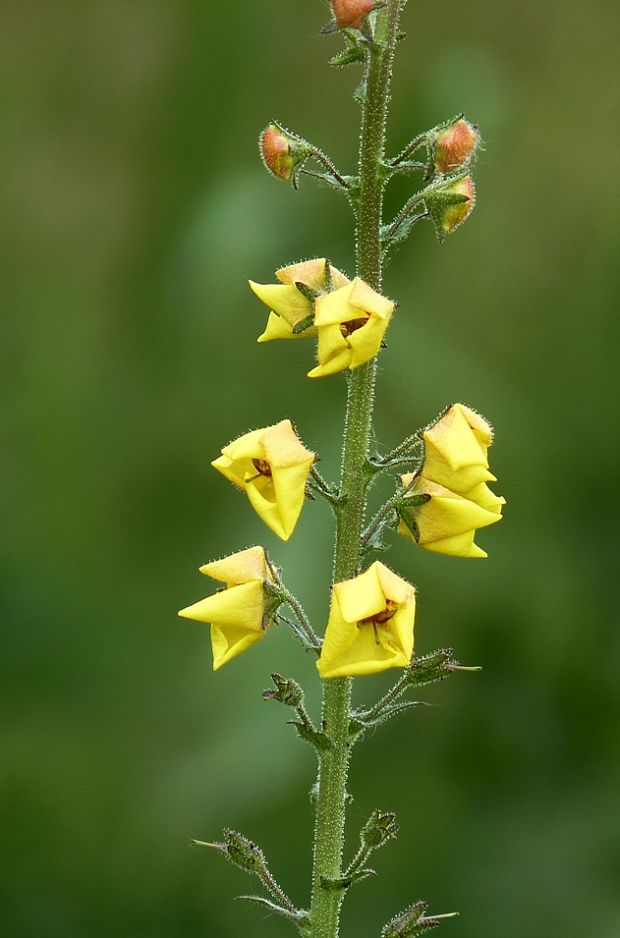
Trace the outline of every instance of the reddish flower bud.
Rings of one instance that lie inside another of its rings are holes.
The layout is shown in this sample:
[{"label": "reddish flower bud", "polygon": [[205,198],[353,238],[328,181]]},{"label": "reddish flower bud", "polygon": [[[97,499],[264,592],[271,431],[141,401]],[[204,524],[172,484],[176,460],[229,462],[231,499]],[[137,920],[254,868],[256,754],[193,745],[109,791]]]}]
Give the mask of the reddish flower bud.
[{"label": "reddish flower bud", "polygon": [[452,172],[465,164],[475,152],[479,143],[479,134],[476,126],[471,124],[463,118],[459,118],[447,127],[434,135],[434,165],[437,172],[447,173]]},{"label": "reddish flower bud", "polygon": [[459,202],[455,204],[447,204],[443,205],[441,224],[444,233],[448,234],[465,221],[474,209],[476,196],[474,183],[471,176],[467,176],[446,187],[441,191],[447,195],[456,195],[465,196],[468,200]]},{"label": "reddish flower bud", "polygon": [[332,0],[332,6],[334,17],[339,28],[353,28],[361,30],[367,16],[375,7],[375,0]]},{"label": "reddish flower bud", "polygon": [[295,158],[293,154],[293,145],[297,142],[282,130],[278,125],[272,123],[265,128],[260,137],[259,146],[262,159],[267,170],[278,178],[288,181],[292,179],[295,168]]}]

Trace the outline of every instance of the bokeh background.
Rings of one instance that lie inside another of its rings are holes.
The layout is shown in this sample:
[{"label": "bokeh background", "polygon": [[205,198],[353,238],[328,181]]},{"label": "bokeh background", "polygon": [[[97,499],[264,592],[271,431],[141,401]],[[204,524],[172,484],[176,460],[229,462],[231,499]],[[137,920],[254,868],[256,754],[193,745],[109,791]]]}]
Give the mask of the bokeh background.
[{"label": "bokeh background", "polygon": [[[351,219],[345,201],[307,180],[298,194],[265,175],[256,155],[256,134],[274,116],[324,147],[346,171],[355,161],[358,112],[351,98],[359,74],[326,67],[339,42],[318,37],[326,12],[320,0],[211,4],[198,0],[5,0],[0,38],[2,253],[0,489],[2,500],[0,707],[0,933],[17,938],[173,938],[286,935],[288,926],[232,900],[255,885],[219,857],[189,847],[190,838],[214,839],[226,824],[260,841],[294,899],[305,904],[310,868],[312,751],[294,739],[283,710],[259,699],[273,668],[305,681],[314,713],[318,702],[312,664],[283,629],[213,676],[207,628],[176,618],[176,610],[209,592],[197,565],[255,542],[265,543],[320,625],[325,619],[332,538],[329,512],[321,502],[308,506],[289,545],[276,542],[239,495],[208,467],[221,445],[248,429],[293,416],[306,443],[321,452],[325,474],[336,473],[345,380],[306,381],[312,348],[304,343],[255,345],[265,312],[245,286],[247,276],[269,282],[277,265],[324,253],[352,271]],[[383,923],[410,901],[425,896],[434,911],[460,910],[462,917],[444,928],[454,938],[616,938],[620,932],[619,635],[613,601],[617,578],[615,510],[619,447],[613,402],[617,369],[617,118],[617,5],[613,0],[410,4],[404,19],[409,38],[399,51],[389,137],[393,152],[418,131],[462,110],[482,127],[487,147],[478,164],[479,206],[466,226],[439,248],[428,226],[419,229],[387,270],[386,290],[401,302],[381,368],[377,406],[377,439],[389,447],[455,399],[473,404],[498,428],[492,463],[508,502],[505,521],[479,537],[491,556],[484,564],[438,557],[396,542],[385,559],[419,586],[418,653],[451,643],[462,661],[485,668],[419,694],[436,705],[391,722],[354,753],[349,844],[374,806],[396,811],[403,827],[399,841],[376,856],[377,878],[354,890],[346,903],[343,936],[377,936]],[[388,679],[360,680],[357,701],[373,701]],[[409,190],[394,184],[387,207],[395,212]]]}]

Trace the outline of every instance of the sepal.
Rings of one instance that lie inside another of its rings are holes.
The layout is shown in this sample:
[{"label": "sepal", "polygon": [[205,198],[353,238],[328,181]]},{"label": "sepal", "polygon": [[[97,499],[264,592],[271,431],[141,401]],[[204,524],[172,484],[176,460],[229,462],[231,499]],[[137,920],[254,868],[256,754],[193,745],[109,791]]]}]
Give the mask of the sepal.
[{"label": "sepal", "polygon": [[410,906],[403,912],[396,916],[388,923],[384,927],[381,932],[381,938],[417,938],[441,924],[443,920],[457,916],[459,913],[449,913],[436,916],[426,916],[428,905],[423,901],[418,901]]},{"label": "sepal", "polygon": [[312,725],[310,725],[305,721],[289,721],[290,725],[294,726],[297,731],[300,738],[309,743],[320,752],[324,752],[333,748],[333,741],[324,733],[315,729]]},{"label": "sepal", "polygon": [[293,911],[281,906],[274,902],[261,896],[247,895],[236,896],[236,900],[247,902],[258,906],[271,913],[279,916],[289,921],[297,927],[302,935],[308,935],[310,932],[310,916],[307,910],[298,909]]}]

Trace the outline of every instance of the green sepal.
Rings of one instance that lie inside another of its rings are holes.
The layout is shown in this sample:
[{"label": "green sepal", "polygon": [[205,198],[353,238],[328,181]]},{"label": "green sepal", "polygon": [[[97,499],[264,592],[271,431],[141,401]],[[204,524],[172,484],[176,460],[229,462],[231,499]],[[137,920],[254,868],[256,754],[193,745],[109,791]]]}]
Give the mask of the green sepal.
[{"label": "green sepal", "polygon": [[377,727],[391,718],[416,707],[431,705],[424,701],[404,701],[399,703],[390,704],[376,713],[372,713],[369,711],[353,711],[352,717],[349,724],[349,735],[352,740],[368,729]]},{"label": "green sepal", "polygon": [[297,335],[303,333],[307,329],[311,327],[314,323],[314,313],[312,313],[300,321],[295,324],[292,328],[293,334]]},{"label": "green sepal", "polygon": [[195,846],[206,847],[217,850],[224,855],[235,865],[241,869],[261,876],[267,868],[266,858],[258,846],[246,837],[238,832],[225,828],[223,832],[224,842],[211,843],[195,840],[191,841]]},{"label": "green sepal", "polygon": [[418,494],[404,495],[402,501],[407,507],[419,507],[429,502],[432,496],[428,493],[420,493]]},{"label": "green sepal", "polygon": [[456,671],[465,670],[453,657],[453,648],[443,648],[423,657],[414,659],[411,665],[404,671],[404,676],[407,687],[419,687],[442,681]]},{"label": "green sepal", "polygon": [[428,907],[427,903],[423,901],[418,901],[396,916],[384,926],[381,932],[381,938],[416,938],[441,925],[443,920],[457,916],[459,913],[450,913],[437,916],[427,916],[426,911]]},{"label": "green sepal", "polygon": [[371,876],[377,876],[376,871],[370,868],[363,868],[350,874],[337,879],[321,876],[321,887],[330,892],[342,892],[348,889],[352,885],[365,879]]},{"label": "green sepal", "polygon": [[306,284],[300,281],[296,281],[295,284],[296,289],[311,303],[314,303],[319,294],[316,290],[314,290]]},{"label": "green sepal", "polygon": [[330,738],[325,733],[315,730],[305,723],[298,721],[288,721],[291,725],[295,727],[300,738],[314,746],[319,752],[323,752],[332,749],[334,744]]},{"label": "green sepal", "polygon": [[386,224],[381,227],[381,242],[384,255],[391,249],[404,241],[408,238],[417,222],[429,217],[429,213],[425,210],[414,214],[402,220],[397,229],[391,234],[392,224]]},{"label": "green sepal", "polygon": [[354,189],[358,182],[357,176],[343,175],[342,177],[348,185],[345,186],[334,176],[330,173],[317,172],[303,169],[303,173],[316,179],[345,194],[350,198]]},{"label": "green sepal", "polygon": [[273,914],[277,915],[289,921],[297,926],[302,934],[308,934],[310,927],[310,916],[307,910],[299,910],[291,911],[264,897],[251,895],[241,895],[236,897],[236,900],[248,902],[260,906]]}]

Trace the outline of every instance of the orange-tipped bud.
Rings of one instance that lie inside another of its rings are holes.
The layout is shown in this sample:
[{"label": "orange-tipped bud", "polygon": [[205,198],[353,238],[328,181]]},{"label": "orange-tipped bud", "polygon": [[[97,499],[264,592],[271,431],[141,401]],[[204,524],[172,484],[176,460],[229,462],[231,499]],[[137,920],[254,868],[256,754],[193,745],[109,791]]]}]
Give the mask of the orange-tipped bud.
[{"label": "orange-tipped bud", "polygon": [[375,7],[375,0],[332,0],[332,6],[334,17],[339,28],[353,28],[361,30],[368,15]]},{"label": "orange-tipped bud", "polygon": [[443,242],[444,238],[466,220],[471,213],[475,205],[475,189],[472,177],[468,175],[456,178],[451,181],[432,185],[424,196],[425,203],[439,241]]},{"label": "orange-tipped bud", "polygon": [[296,164],[294,150],[298,142],[277,125],[273,123],[267,126],[260,135],[259,146],[262,159],[265,166],[271,174],[280,179],[290,181],[293,177]]},{"label": "orange-tipped bud", "polygon": [[434,140],[434,167],[437,172],[449,173],[465,165],[475,152],[479,144],[479,135],[477,127],[463,118],[459,118],[447,127],[436,133]]},{"label": "orange-tipped bud", "polygon": [[442,226],[443,230],[447,235],[466,220],[474,209],[476,197],[474,182],[472,176],[467,176],[453,183],[443,191],[447,194],[452,194],[466,197],[466,201],[462,201],[455,204],[449,204],[444,206],[442,214]]}]

